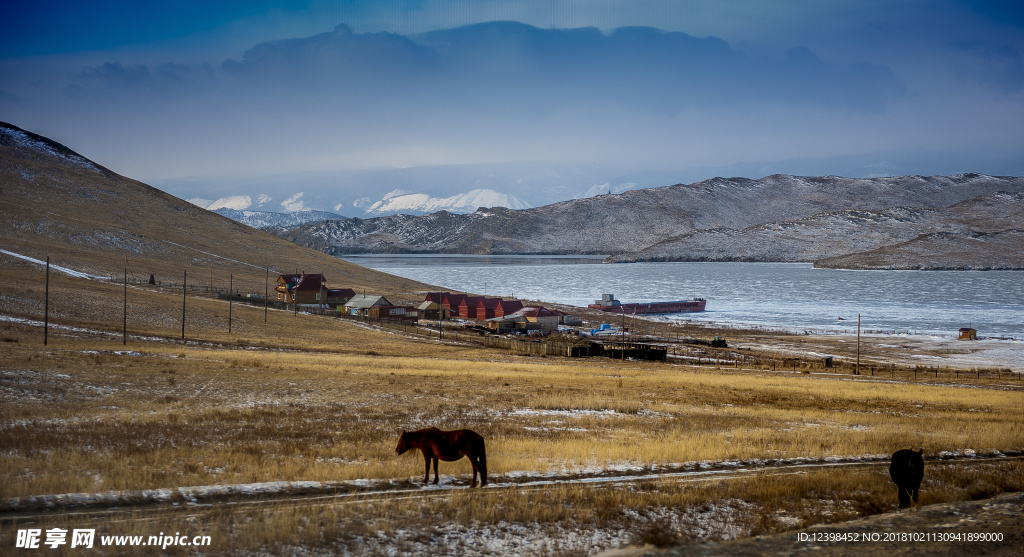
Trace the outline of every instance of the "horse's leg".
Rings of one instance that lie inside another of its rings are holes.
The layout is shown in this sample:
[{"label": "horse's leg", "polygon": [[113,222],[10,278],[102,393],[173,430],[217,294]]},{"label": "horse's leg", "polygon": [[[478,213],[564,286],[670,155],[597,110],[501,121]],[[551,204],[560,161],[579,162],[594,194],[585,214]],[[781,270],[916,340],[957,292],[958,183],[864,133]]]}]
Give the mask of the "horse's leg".
[{"label": "horse's leg", "polygon": [[910,496],[910,489],[902,485],[899,485],[899,490],[898,494],[899,506],[900,509],[906,508],[910,506],[911,497]]},{"label": "horse's leg", "polygon": [[481,439],[481,444],[479,454],[478,456],[481,480],[481,487],[486,486],[488,482],[487,477],[487,471],[486,452],[485,445]]},{"label": "horse's leg", "polygon": [[429,482],[429,475],[431,458],[425,451],[423,454],[425,461],[425,475],[423,483],[426,484]]},{"label": "horse's leg", "polygon": [[479,469],[477,456],[469,453],[468,458],[470,460],[473,471],[473,474],[470,487],[475,488],[477,484],[477,477]]},{"label": "horse's leg", "polygon": [[435,485],[439,483],[438,468],[439,463],[439,459],[435,456],[433,459],[434,475],[434,482],[433,482]]}]

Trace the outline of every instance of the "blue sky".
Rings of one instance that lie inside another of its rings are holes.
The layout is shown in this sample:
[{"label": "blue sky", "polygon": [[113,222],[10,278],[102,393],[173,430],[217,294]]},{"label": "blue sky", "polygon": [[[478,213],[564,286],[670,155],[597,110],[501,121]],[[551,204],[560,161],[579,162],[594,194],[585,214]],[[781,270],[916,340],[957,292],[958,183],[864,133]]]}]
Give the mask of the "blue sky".
[{"label": "blue sky", "polygon": [[659,186],[725,175],[756,178],[773,173],[863,175],[958,173],[1024,174],[1024,9],[1012,1],[705,1],[604,0],[524,1],[353,1],[93,2],[0,0],[0,120],[46,135],[119,172],[189,198],[306,190],[309,206],[330,209],[398,189],[444,196],[477,187],[511,190],[533,205],[568,197],[603,182]]}]

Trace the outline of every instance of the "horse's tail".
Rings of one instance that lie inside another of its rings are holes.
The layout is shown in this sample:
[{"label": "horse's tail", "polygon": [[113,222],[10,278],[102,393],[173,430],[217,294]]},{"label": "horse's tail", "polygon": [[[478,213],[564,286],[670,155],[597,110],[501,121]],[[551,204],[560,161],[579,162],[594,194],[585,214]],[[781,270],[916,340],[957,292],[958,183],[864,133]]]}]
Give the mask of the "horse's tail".
[{"label": "horse's tail", "polygon": [[487,484],[487,468],[486,453],[485,442],[482,435],[479,440],[479,468],[481,476],[481,488]]}]

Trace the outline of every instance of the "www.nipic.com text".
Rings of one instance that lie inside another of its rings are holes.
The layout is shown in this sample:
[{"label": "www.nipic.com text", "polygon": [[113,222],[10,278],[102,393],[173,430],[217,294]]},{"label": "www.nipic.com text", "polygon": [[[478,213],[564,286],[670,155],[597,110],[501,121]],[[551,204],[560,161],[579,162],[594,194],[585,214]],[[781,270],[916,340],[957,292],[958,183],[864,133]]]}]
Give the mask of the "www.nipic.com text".
[{"label": "www.nipic.com text", "polygon": [[[70,532],[70,540],[68,529],[52,528],[47,530],[37,529],[18,529],[15,547],[26,549],[38,549],[41,545],[48,546],[53,549],[66,545],[72,548],[93,548],[96,542],[95,529],[75,529]],[[143,536],[123,536],[105,535],[99,537],[99,546],[142,546],[159,547],[163,549],[175,546],[211,546],[211,536],[194,536],[180,535],[179,531],[172,535],[165,535],[162,531],[159,535]]]}]

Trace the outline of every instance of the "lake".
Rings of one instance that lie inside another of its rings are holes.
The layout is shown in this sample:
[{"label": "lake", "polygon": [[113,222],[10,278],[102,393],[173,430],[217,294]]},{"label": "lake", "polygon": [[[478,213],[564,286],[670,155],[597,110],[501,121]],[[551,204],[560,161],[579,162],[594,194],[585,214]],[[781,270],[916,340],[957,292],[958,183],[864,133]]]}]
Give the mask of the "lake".
[{"label": "lake", "polygon": [[809,263],[654,263],[604,264],[599,256],[354,255],[341,258],[374,269],[458,291],[586,306],[609,292],[623,302],[671,301],[701,297],[708,299],[706,312],[695,314],[674,314],[660,318],[797,331],[855,333],[860,313],[863,330],[953,336],[960,327],[976,327],[980,336],[1024,339],[1024,271],[865,271],[816,269]]}]

